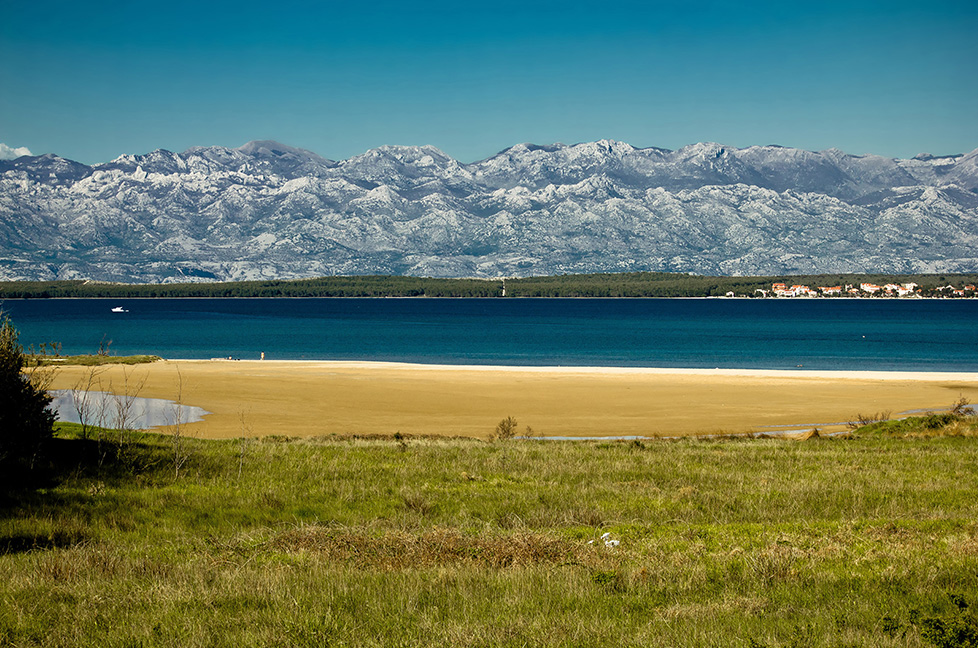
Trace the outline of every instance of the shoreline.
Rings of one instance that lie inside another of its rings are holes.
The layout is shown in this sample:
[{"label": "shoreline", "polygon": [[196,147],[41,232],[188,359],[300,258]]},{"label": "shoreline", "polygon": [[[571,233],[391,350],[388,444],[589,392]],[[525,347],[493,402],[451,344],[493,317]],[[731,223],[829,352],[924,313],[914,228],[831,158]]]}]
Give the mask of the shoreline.
[{"label": "shoreline", "polygon": [[497,372],[551,374],[616,375],[642,375],[711,376],[861,380],[909,380],[930,381],[959,380],[969,382],[978,382],[978,372],[954,372],[883,370],[823,370],[787,369],[707,368],[594,366],[560,365],[489,365],[420,363],[389,361],[299,360],[267,360],[214,358],[206,359],[176,359],[164,358],[161,362],[249,364],[268,365],[275,364],[311,367],[320,366],[326,368],[425,371]]}]

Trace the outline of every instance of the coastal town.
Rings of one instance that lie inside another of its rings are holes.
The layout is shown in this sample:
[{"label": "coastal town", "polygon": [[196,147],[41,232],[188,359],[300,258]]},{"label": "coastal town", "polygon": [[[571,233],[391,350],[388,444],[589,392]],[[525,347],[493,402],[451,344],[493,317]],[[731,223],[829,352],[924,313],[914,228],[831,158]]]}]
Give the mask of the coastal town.
[{"label": "coastal town", "polygon": [[869,297],[884,298],[978,298],[978,288],[971,283],[960,288],[951,285],[941,286],[931,289],[923,289],[916,283],[912,283],[878,285],[871,283],[811,287],[807,285],[788,285],[784,283],[774,283],[770,290],[758,289],[754,292],[764,297],[795,298],[844,297],[865,298]]}]

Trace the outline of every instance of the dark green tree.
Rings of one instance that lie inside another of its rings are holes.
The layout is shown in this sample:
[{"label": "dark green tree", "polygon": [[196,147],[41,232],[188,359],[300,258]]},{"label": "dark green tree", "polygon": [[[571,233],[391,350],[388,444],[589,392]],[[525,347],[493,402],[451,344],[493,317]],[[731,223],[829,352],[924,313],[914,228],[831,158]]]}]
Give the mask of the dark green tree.
[{"label": "dark green tree", "polygon": [[0,312],[0,487],[5,492],[18,488],[36,485],[45,466],[46,452],[53,435],[54,414],[48,407],[52,400],[45,390],[40,373],[24,371],[27,360],[18,341],[18,333],[8,318]]}]

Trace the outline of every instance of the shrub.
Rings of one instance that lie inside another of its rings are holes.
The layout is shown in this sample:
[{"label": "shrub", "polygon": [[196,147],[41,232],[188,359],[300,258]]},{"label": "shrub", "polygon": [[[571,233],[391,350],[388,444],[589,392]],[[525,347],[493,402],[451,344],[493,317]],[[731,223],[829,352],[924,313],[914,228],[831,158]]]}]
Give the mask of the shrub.
[{"label": "shrub", "polygon": [[504,440],[511,439],[515,436],[517,428],[517,420],[511,416],[509,416],[498,423],[495,430],[494,439],[499,440]]},{"label": "shrub", "polygon": [[31,486],[35,483],[49,443],[53,435],[54,414],[48,408],[51,400],[44,388],[41,374],[36,372],[24,373],[25,356],[18,342],[18,333],[6,316],[0,313],[0,486],[5,492],[17,487]]}]

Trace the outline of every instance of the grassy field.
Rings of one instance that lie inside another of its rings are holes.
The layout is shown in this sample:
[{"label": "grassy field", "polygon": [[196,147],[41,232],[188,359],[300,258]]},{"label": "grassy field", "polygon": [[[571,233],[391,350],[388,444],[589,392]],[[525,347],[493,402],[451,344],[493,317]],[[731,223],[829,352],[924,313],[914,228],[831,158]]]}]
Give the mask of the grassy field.
[{"label": "grassy field", "polygon": [[896,427],[874,424],[846,438],[781,441],[560,442],[406,438],[206,441],[152,434],[77,438],[77,427],[65,426],[56,442],[59,481],[48,489],[15,497],[0,512],[0,646],[751,646],[978,646],[978,438],[973,417]]}]

